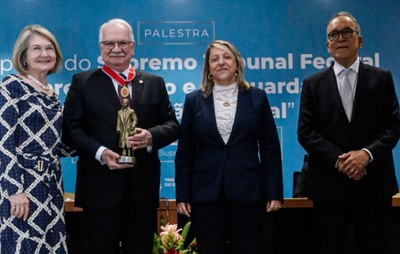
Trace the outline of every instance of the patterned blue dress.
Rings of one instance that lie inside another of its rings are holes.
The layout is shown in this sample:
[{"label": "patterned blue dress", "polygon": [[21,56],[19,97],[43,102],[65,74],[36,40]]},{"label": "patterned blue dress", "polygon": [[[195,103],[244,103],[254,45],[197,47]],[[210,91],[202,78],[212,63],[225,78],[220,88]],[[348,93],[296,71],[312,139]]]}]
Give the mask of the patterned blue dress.
[{"label": "patterned blue dress", "polygon": [[[0,86],[0,254],[12,254],[16,253],[31,254],[67,253],[64,210],[63,186],[59,160],[60,152],[60,136],[62,117],[62,110],[57,95],[49,96],[36,90],[16,75],[8,75],[3,80]],[[10,215],[10,205],[9,196],[23,192],[26,194],[29,200],[29,216],[27,222]]]}]

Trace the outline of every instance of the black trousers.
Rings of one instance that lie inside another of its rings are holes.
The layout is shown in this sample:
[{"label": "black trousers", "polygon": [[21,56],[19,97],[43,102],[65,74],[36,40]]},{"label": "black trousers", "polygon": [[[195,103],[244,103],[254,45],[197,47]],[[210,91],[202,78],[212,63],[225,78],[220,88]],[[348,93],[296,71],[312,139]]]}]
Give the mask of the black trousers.
[{"label": "black trousers", "polygon": [[122,250],[123,254],[152,254],[154,234],[156,232],[157,220],[157,210],[152,206],[139,205],[141,206],[121,205],[118,207],[107,209],[83,209],[85,226],[87,234],[89,253],[94,254],[117,254]]},{"label": "black trousers", "polygon": [[384,254],[388,253],[388,242],[390,226],[390,212],[392,200],[390,196],[386,198],[369,202],[360,197],[350,196],[339,202],[335,203],[318,202],[314,201],[315,218],[314,223],[314,227],[311,246],[313,247],[313,253],[318,254],[337,254],[344,253],[346,246],[345,247],[350,224],[354,229],[355,238],[358,248],[358,253],[362,254],[375,253]]},{"label": "black trousers", "polygon": [[262,244],[265,213],[265,203],[231,203],[227,201],[220,201],[215,203],[197,204],[192,204],[192,224],[197,241],[200,254],[222,254],[227,253],[232,254],[255,253],[263,253],[262,248]]}]

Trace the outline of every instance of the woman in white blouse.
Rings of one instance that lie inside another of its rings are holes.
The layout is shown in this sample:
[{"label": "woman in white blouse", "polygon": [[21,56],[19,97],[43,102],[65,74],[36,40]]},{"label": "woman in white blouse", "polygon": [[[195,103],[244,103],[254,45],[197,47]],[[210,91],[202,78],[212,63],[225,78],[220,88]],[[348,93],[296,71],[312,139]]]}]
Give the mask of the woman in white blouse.
[{"label": "woman in white blouse", "polygon": [[236,48],[230,42],[218,40],[211,43],[206,50],[201,89],[190,93],[186,97],[181,124],[181,134],[175,159],[176,173],[175,177],[178,212],[191,218],[200,253],[215,254],[228,253],[262,253],[263,221],[265,212],[275,211],[280,208],[283,196],[281,152],[276,127],[267,97],[264,91],[250,86],[244,79],[244,62]]}]

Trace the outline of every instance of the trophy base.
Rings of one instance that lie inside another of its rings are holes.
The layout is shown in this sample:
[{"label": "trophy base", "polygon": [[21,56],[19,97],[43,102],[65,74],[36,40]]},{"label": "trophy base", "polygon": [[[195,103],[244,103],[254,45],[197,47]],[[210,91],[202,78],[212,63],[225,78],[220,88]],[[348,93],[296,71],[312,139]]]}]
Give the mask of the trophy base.
[{"label": "trophy base", "polygon": [[131,164],[135,165],[136,163],[136,159],[135,157],[127,156],[121,156],[119,160],[118,161],[119,164]]}]

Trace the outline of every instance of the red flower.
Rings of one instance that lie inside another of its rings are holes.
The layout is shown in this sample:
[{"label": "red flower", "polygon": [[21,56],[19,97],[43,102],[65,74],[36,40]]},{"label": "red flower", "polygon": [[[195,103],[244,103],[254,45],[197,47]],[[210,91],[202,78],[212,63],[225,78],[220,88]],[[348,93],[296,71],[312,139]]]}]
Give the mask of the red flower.
[{"label": "red flower", "polygon": [[170,249],[166,252],[163,254],[179,254],[179,252],[178,252],[173,248]]},{"label": "red flower", "polygon": [[198,245],[196,240],[195,243],[194,241],[191,245],[190,243],[190,248],[192,251],[196,251],[197,253],[198,249]]}]

